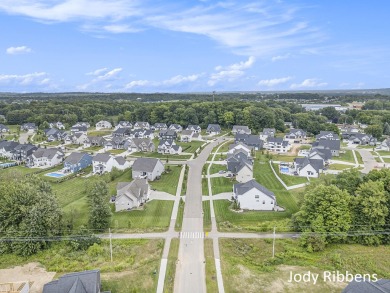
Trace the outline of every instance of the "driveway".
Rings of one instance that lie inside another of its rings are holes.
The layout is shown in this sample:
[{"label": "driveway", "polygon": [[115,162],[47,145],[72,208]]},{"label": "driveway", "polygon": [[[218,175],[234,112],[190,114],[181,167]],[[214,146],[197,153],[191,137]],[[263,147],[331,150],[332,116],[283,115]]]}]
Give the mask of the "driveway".
[{"label": "driveway", "polygon": [[377,167],[378,165],[374,157],[370,151],[366,149],[356,149],[357,152],[359,152],[363,160],[364,165],[364,169],[361,172],[366,174]]}]

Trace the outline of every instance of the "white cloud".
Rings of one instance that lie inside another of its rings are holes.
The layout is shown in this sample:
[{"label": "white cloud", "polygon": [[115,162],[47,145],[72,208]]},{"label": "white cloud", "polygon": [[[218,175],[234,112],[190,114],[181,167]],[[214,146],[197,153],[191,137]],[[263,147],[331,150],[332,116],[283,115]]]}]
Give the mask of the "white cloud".
[{"label": "white cloud", "polygon": [[136,80],[134,81],[129,82],[131,83],[126,84],[125,88],[128,89],[134,88],[135,87],[139,87],[146,86],[151,84],[151,82],[147,80]]},{"label": "white cloud", "polygon": [[4,85],[19,86],[41,85],[47,85],[50,81],[46,72],[33,72],[35,73],[31,73],[22,75],[14,75],[0,74],[0,84]]},{"label": "white cloud", "polygon": [[[106,83],[120,79],[119,75],[122,71],[123,69],[119,67],[120,68],[115,68],[111,70],[107,68],[103,68],[97,69],[91,72],[86,73],[86,75],[90,75],[95,77],[90,81],[84,84],[77,86],[77,89],[81,90],[85,90],[91,87],[92,86],[98,87],[103,86],[107,86],[107,84]],[[104,83],[104,85],[101,84]]]},{"label": "white cloud", "polygon": [[137,87],[146,87],[144,86],[153,87],[164,87],[178,85],[178,84],[191,83],[196,81],[203,75],[201,74],[195,74],[187,76],[177,75],[169,79],[168,79],[161,81],[138,80],[132,81],[124,86],[127,89],[129,89]]},{"label": "white cloud", "polygon": [[243,61],[225,67],[221,66],[219,66],[215,67],[216,73],[211,74],[209,79],[208,81],[208,85],[213,86],[218,83],[222,81],[232,81],[244,75],[245,71],[243,70],[250,68],[255,62],[255,57],[251,56],[250,56],[247,61]]},{"label": "white cloud", "polygon": [[91,72],[85,74],[88,75],[92,75],[97,76],[104,72],[107,72],[108,70],[108,68],[99,68],[101,69],[97,69]]},{"label": "white cloud", "polygon": [[276,86],[280,84],[286,83],[287,81],[291,80],[291,77],[289,76],[287,77],[279,78],[264,80],[260,80],[258,84],[259,85],[263,86],[272,87]]},{"label": "white cloud", "polygon": [[306,79],[300,83],[299,84],[295,83],[291,84],[290,88],[292,89],[305,88],[314,88],[326,86],[329,84],[325,82],[321,82],[319,79],[311,78],[310,79]]},{"label": "white cloud", "polygon": [[142,31],[140,30],[142,29],[135,28],[128,25],[121,25],[117,24],[119,25],[107,25],[103,26],[103,29],[108,32],[116,34],[123,33],[134,33]]},{"label": "white cloud", "polygon": [[13,55],[17,54],[21,54],[30,53],[32,51],[31,48],[30,48],[26,46],[19,46],[17,47],[10,47],[6,49],[6,53],[9,54]]},{"label": "white cloud", "polygon": [[291,55],[292,54],[288,53],[287,54],[275,56],[271,58],[272,62],[278,61],[286,59],[288,59]]},{"label": "white cloud", "polygon": [[118,75],[123,69],[121,68],[116,68],[112,70],[107,72],[102,75],[97,76],[96,81],[98,81],[105,80],[103,81],[109,80],[116,79]]}]

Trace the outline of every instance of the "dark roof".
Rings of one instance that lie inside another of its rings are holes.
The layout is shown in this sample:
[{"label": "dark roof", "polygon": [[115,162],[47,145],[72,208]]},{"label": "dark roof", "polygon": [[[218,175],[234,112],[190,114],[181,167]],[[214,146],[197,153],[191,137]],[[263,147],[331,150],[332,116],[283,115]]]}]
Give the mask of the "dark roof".
[{"label": "dark roof", "polygon": [[105,162],[105,163],[109,161],[111,157],[111,154],[109,153],[100,153],[96,154],[93,158],[93,161],[98,162]]},{"label": "dark roof", "polygon": [[209,124],[206,131],[209,132],[220,132],[221,130],[221,128],[219,124]]},{"label": "dark roof", "polygon": [[313,143],[313,147],[326,148],[330,149],[331,150],[340,150],[340,144],[341,146],[340,140],[326,140],[322,139]]},{"label": "dark roof", "polygon": [[241,156],[235,156],[228,159],[227,160],[227,170],[235,174],[239,172],[242,169],[247,166],[249,169],[253,170],[253,166],[251,161],[249,161],[247,157]]},{"label": "dark roof", "polygon": [[317,153],[326,161],[332,158],[332,155],[330,149],[326,149],[312,148],[309,154],[309,158],[312,154]]},{"label": "dark roof", "polygon": [[193,134],[193,131],[191,130],[184,130],[181,132],[181,136],[185,135],[189,135]]},{"label": "dark roof", "polygon": [[43,289],[43,293],[100,293],[100,270],[92,270],[88,271],[72,273],[61,276],[59,279],[48,283],[44,285]]},{"label": "dark roof", "polygon": [[283,141],[283,138],[279,137],[268,137],[267,140],[268,142],[277,143],[281,143],[279,144],[283,143],[284,139]]},{"label": "dark roof", "polygon": [[261,185],[253,179],[245,183],[240,183],[234,184],[233,189],[235,194],[237,195],[241,195],[245,193],[253,188],[255,188],[273,199],[275,199],[275,196],[273,192],[269,190],[265,187]]},{"label": "dark roof", "polygon": [[126,159],[124,157],[120,156],[114,158],[118,163],[120,165],[124,165],[126,163]]},{"label": "dark roof", "polygon": [[66,163],[75,164],[79,163],[82,158],[86,155],[89,156],[87,153],[81,152],[73,152],[66,158],[64,162]]},{"label": "dark roof", "polygon": [[374,282],[370,282],[366,281],[358,282],[354,280],[347,285],[342,292],[343,293],[383,293],[390,292],[390,280],[388,279],[381,279]]},{"label": "dark roof", "polygon": [[134,163],[132,167],[133,170],[135,171],[152,172],[156,166],[158,162],[162,163],[161,162],[159,159],[153,158],[137,158]]},{"label": "dark roof", "polygon": [[320,131],[320,134],[316,135],[316,140],[323,139],[339,139],[339,138],[338,134],[337,134],[332,131]]},{"label": "dark roof", "polygon": [[308,165],[310,165],[318,172],[324,168],[323,160],[319,159],[310,159],[307,157],[303,157],[305,158],[295,158],[294,161],[298,166],[299,169],[301,169],[307,166]]}]

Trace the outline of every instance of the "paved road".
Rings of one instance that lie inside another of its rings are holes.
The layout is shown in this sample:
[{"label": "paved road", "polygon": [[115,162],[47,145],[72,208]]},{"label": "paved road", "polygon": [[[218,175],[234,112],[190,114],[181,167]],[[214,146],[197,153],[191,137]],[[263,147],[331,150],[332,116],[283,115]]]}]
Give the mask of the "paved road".
[{"label": "paved road", "polygon": [[[204,242],[204,238],[181,238],[179,249],[178,261],[175,280],[174,292],[180,293],[184,292],[189,293],[201,293],[206,292],[205,275]],[[206,146],[196,159],[188,162],[189,168],[187,187],[186,204],[185,204],[182,228],[182,232],[187,233],[191,233],[203,232],[202,190],[201,186],[202,178],[202,169],[209,155],[214,147],[224,139],[220,138]]]},{"label": "paved road", "polygon": [[364,169],[361,172],[366,174],[375,168],[378,164],[370,151],[366,149],[356,149],[357,152],[359,152],[363,160],[364,165]]}]

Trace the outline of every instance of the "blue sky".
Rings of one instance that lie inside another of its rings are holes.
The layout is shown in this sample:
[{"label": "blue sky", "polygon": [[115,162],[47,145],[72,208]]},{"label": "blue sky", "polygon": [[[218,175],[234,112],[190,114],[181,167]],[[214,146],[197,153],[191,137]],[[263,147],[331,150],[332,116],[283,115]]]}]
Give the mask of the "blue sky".
[{"label": "blue sky", "polygon": [[25,92],[43,91],[48,92],[74,91],[105,92],[200,92],[223,91],[312,90],[380,88],[390,87],[390,23],[387,18],[390,11],[390,2],[386,0],[367,1],[335,0],[216,1],[104,0],[0,0],[0,91]]}]

